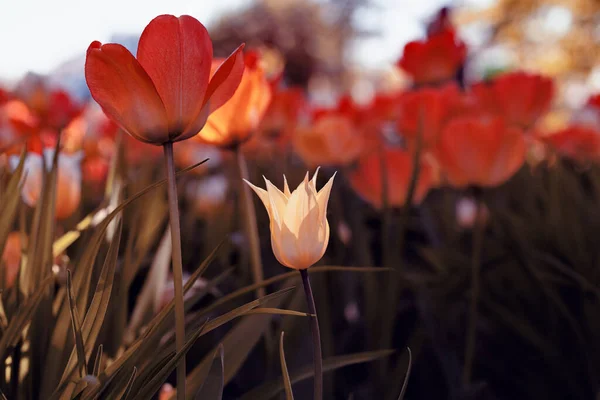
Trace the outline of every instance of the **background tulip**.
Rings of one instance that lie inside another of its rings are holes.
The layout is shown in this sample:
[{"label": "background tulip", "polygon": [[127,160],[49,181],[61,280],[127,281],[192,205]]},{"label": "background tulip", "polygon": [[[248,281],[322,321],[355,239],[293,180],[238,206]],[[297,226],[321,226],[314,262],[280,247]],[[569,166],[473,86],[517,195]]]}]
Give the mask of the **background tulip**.
[{"label": "background tulip", "polygon": [[210,116],[206,124],[198,134],[198,138],[204,142],[224,147],[232,146],[244,142],[258,127],[271,101],[271,87],[267,79],[258,54],[251,51],[245,58],[246,67],[237,90],[230,101]]},{"label": "background tulip", "polygon": [[492,187],[502,184],[512,176],[524,164],[526,152],[526,144],[521,130],[507,125],[500,117],[483,117],[461,117],[450,122],[443,131],[437,147],[436,156],[444,175],[452,185],[460,187],[473,186]]}]

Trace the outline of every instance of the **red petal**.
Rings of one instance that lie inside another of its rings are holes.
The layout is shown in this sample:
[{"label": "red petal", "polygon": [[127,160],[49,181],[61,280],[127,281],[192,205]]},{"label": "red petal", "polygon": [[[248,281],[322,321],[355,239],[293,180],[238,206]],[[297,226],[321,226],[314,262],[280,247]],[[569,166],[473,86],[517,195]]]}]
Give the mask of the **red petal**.
[{"label": "red petal", "polygon": [[242,44],[223,62],[215,72],[212,77],[209,84],[204,101],[205,103],[209,100],[210,113],[214,112],[229,100],[235,93],[241,81],[245,66],[242,50],[246,44]]},{"label": "red petal", "polygon": [[122,46],[117,44],[108,44],[102,45],[98,42],[93,42],[88,49],[85,67],[86,80],[92,96],[99,104],[107,115],[120,125],[124,130],[140,140],[156,144],[161,144],[168,140],[168,128],[165,108],[150,78],[130,52]]},{"label": "red petal", "polygon": [[169,124],[169,131],[171,135],[178,134],[184,131],[200,113],[209,81],[212,56],[212,43],[205,27],[198,21],[192,17],[184,15],[178,18],[171,15],[161,15],[152,20],[145,29],[140,38],[137,55],[139,62],[150,77],[166,108]]}]

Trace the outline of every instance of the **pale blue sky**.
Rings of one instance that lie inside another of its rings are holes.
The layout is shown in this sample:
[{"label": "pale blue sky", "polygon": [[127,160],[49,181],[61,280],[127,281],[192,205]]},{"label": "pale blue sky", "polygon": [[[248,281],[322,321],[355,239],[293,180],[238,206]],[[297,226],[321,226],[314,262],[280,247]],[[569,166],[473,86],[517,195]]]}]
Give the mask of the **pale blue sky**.
[{"label": "pale blue sky", "polygon": [[[223,13],[249,4],[251,0],[148,0],[141,1],[123,0],[0,0],[0,79],[15,80],[28,71],[47,73],[65,61],[84,52],[91,41],[98,40],[105,42],[114,34],[139,34],[150,20],[157,15],[167,13],[176,15],[191,14],[207,25]],[[365,28],[379,28],[383,36],[358,42],[351,58],[360,65],[371,66],[395,60],[399,54],[404,43],[422,34],[422,22],[442,5],[451,3],[451,0],[373,0],[378,7],[362,12],[357,19]]]}]

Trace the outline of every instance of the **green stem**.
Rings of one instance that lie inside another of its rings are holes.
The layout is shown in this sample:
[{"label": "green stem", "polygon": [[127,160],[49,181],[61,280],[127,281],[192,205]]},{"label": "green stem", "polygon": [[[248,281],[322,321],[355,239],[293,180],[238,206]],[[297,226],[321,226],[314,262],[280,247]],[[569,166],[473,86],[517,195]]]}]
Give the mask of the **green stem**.
[{"label": "green stem", "polygon": [[309,313],[312,314],[311,318],[311,327],[313,343],[314,378],[314,400],[322,400],[323,396],[323,372],[322,357],[321,342],[319,326],[315,303],[313,294],[307,269],[299,270],[302,278]]},{"label": "green stem", "polygon": [[463,373],[463,383],[466,385],[470,384],[475,354],[478,313],[478,305],[480,290],[480,279],[481,255],[483,244],[484,233],[485,225],[482,219],[482,214],[484,206],[479,196],[475,196],[476,208],[476,214],[475,225],[473,234],[471,275],[471,293],[469,315],[467,330],[465,350],[465,363]]},{"label": "green stem", "polygon": [[[180,352],[183,348],[185,343],[185,317],[183,291],[183,272],[181,248],[180,225],[177,190],[175,176],[175,170],[173,152],[173,142],[164,143],[164,150],[166,165],[168,195],[172,248],[172,260],[174,291],[175,311],[175,330],[176,352]],[[183,356],[177,366],[177,400],[185,400],[186,369],[185,360]]]},{"label": "green stem", "polygon": [[[240,146],[237,146],[235,150],[240,179],[240,190],[242,198],[242,212],[244,216],[246,234],[249,246],[251,270],[254,284],[260,282],[264,279],[262,264],[256,214],[252,195],[248,186],[242,179],[250,180],[246,160]],[[256,290],[256,295],[258,299],[265,295],[265,288],[261,287]]]}]

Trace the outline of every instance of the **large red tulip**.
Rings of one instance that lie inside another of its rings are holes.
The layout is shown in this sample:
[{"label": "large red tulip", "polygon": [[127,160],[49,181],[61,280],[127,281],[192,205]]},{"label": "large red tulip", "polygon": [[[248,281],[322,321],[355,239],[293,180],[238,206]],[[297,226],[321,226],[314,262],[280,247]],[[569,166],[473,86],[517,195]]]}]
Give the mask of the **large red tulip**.
[{"label": "large red tulip", "polygon": [[190,138],[201,130],[210,114],[218,109],[233,96],[240,82],[244,69],[242,51],[243,45],[234,51],[210,77],[213,58],[212,42],[206,29],[199,21],[189,16],[161,15],[152,20],[144,30],[140,38],[136,58],[124,47],[118,44],[105,44],[95,41],[88,47],[85,69],[86,80],[92,95],[109,117],[130,134],[141,141],[158,145]]},{"label": "large red tulip", "polygon": [[451,185],[459,187],[475,186],[482,187],[493,187],[503,183],[515,174],[525,161],[526,149],[526,143],[521,130],[507,125],[503,119],[498,117],[480,116],[476,117],[459,117],[447,124],[438,142],[436,155],[443,173]]},{"label": "large red tulip", "polygon": [[472,89],[484,108],[489,112],[503,117],[511,124],[523,129],[530,129],[541,116],[547,112],[550,108],[554,91],[553,81],[540,75],[536,75],[523,72],[515,72],[501,75],[490,82],[484,82],[473,85]]}]

